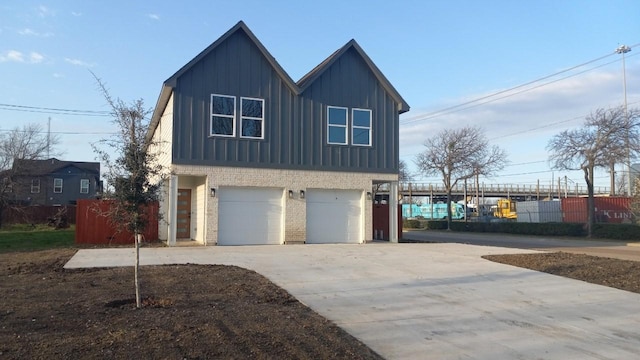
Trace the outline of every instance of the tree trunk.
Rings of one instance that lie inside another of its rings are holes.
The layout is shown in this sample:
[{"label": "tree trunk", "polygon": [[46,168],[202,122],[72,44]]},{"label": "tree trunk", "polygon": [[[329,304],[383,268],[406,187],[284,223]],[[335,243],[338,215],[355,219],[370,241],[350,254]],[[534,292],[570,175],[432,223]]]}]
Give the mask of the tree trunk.
[{"label": "tree trunk", "polygon": [[587,237],[592,238],[593,225],[595,224],[595,203],[594,196],[593,173],[594,168],[595,167],[591,166],[583,169],[584,175],[587,186],[588,195],[587,202]]},{"label": "tree trunk", "polygon": [[142,239],[142,234],[135,232],[135,255],[134,278],[135,289],[136,303],[136,307],[141,308],[140,290],[138,277],[139,267],[139,255],[140,249],[139,245]]},{"label": "tree trunk", "polygon": [[447,190],[447,202],[446,206],[447,210],[447,230],[451,230],[452,213],[450,203],[451,205],[451,200],[452,196],[451,194],[452,192],[450,187],[448,187]]}]

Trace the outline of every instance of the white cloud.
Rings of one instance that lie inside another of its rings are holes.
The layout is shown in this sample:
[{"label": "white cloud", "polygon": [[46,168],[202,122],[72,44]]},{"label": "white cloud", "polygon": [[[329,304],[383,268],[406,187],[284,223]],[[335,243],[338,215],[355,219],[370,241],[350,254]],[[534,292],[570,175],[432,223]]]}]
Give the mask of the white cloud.
[{"label": "white cloud", "polygon": [[37,52],[32,52],[27,55],[19,51],[15,50],[8,50],[0,55],[0,62],[8,62],[29,63],[36,64],[44,61],[45,57],[41,54]]},{"label": "white cloud", "polygon": [[82,60],[69,58],[65,58],[64,61],[72,65],[80,66],[85,67],[92,67],[96,65],[93,63],[89,63]]},{"label": "white cloud", "polygon": [[32,63],[39,63],[43,61],[44,60],[44,56],[42,54],[35,52],[31,52],[29,58],[29,62]]},{"label": "white cloud", "polygon": [[147,14],[147,18],[148,17],[154,20],[160,20],[160,16],[158,14],[150,13],[151,14]]},{"label": "white cloud", "polygon": [[19,30],[18,32],[20,35],[27,36],[46,37],[51,37],[54,35],[51,32],[41,33],[29,28],[24,28],[26,29]]},{"label": "white cloud", "polygon": [[25,61],[23,53],[19,51],[15,50],[8,50],[1,54],[0,55],[0,62],[23,62]]},{"label": "white cloud", "polygon": [[64,74],[58,73],[54,73],[51,75],[55,78],[63,78],[65,77]]},{"label": "white cloud", "polygon": [[37,7],[37,11],[38,15],[42,18],[53,16],[55,16],[55,11],[43,5],[41,5]]},{"label": "white cloud", "polygon": [[78,17],[83,15],[81,14],[83,13],[79,12],[72,11],[71,13],[72,15]]}]

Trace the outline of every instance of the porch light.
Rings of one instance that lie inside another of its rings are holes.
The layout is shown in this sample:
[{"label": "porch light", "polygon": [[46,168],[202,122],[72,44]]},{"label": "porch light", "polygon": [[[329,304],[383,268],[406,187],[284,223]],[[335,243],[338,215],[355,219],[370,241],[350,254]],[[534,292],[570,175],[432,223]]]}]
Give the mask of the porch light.
[{"label": "porch light", "polygon": [[300,190],[299,193],[299,195],[300,199],[304,199],[305,197],[305,192],[304,190]]},{"label": "porch light", "polygon": [[289,190],[288,193],[289,198],[291,199],[294,197],[294,193],[293,190]]},{"label": "porch light", "polygon": [[210,187],[210,193],[211,197],[215,197],[216,195],[216,189],[212,187],[211,189]]},{"label": "porch light", "polygon": [[371,200],[372,198],[372,194],[371,192],[367,192],[366,194],[367,198],[367,200]]}]

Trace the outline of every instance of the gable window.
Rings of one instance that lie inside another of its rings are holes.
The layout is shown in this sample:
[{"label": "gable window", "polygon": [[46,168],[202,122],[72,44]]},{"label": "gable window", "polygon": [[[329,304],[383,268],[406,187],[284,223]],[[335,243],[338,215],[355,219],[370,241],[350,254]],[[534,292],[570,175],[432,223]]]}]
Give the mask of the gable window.
[{"label": "gable window", "polygon": [[235,136],[236,100],[234,96],[211,94],[211,107],[210,136],[226,136],[231,137]]},{"label": "gable window", "polygon": [[88,194],[89,192],[89,179],[81,179],[80,182],[80,193],[84,194]]},{"label": "gable window", "polygon": [[241,137],[248,138],[256,138],[261,139],[263,138],[264,122],[264,99],[241,97]]},{"label": "gable window", "polygon": [[327,106],[327,142],[330,144],[338,144],[347,145],[347,121],[348,110],[347,108],[339,107]]},{"label": "gable window", "polygon": [[62,193],[63,191],[63,179],[59,178],[54,178],[54,185],[53,192],[56,193]]},{"label": "gable window", "polygon": [[40,179],[32,179],[31,182],[31,193],[40,193]]},{"label": "gable window", "polygon": [[358,109],[354,108],[352,111],[352,144],[362,146],[371,146],[371,124],[372,114],[371,110],[363,109]]}]

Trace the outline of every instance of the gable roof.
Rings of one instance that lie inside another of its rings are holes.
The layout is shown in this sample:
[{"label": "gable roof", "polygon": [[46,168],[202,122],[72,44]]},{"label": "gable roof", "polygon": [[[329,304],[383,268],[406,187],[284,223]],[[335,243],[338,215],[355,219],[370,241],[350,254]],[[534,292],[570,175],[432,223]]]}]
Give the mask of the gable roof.
[{"label": "gable roof", "polygon": [[283,81],[291,90],[295,95],[299,95],[329,67],[352,47],[361,56],[365,63],[385,89],[400,105],[398,111],[403,113],[409,110],[409,106],[378,68],[371,60],[357,43],[353,39],[341,48],[335,52],[295,83],[291,78],[264,46],[250,30],[243,21],[239,21],[238,23],[181,68],[164,82],[155,108],[153,112],[147,135],[147,141],[149,142],[153,134],[168,103],[178,78],[186,72],[234,34],[240,31],[244,32],[250,40],[259,50]]},{"label": "gable roof", "polygon": [[28,175],[37,176],[50,174],[69,166],[75,167],[79,169],[98,174],[100,173],[100,162],[83,162],[65,161],[54,158],[49,159],[40,160],[20,159],[15,159],[12,168],[18,175]]},{"label": "gable roof", "polygon": [[385,90],[397,101],[400,106],[398,110],[402,113],[409,111],[409,106],[406,102],[393,86],[354,39],[352,39],[341,48],[336,51],[321,63],[300,79],[297,83],[301,93],[307,88],[327,70],[333,64],[348,51],[352,49],[360,56],[379,82],[380,82]]}]

